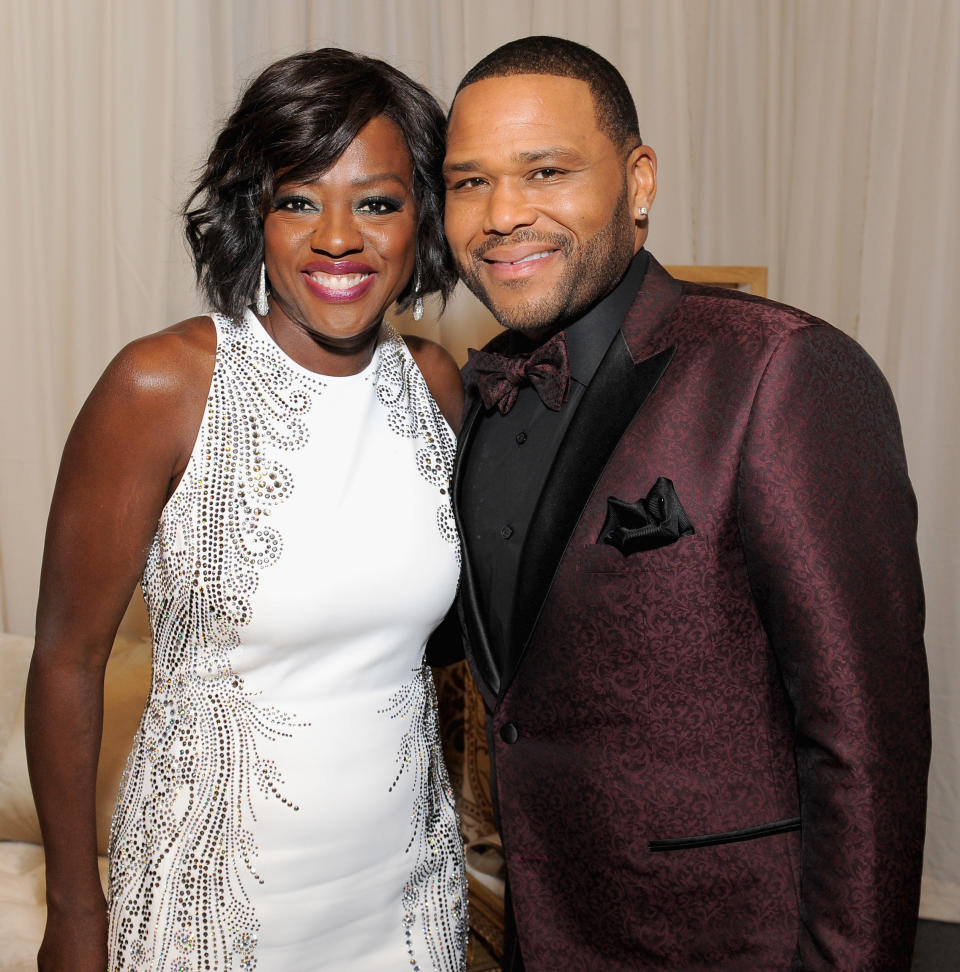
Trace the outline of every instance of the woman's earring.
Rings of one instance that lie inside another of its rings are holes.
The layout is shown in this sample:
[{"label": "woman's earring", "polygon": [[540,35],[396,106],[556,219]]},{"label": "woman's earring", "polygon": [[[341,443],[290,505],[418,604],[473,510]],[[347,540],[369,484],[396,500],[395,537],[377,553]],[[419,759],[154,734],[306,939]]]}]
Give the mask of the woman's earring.
[{"label": "woman's earring", "polygon": [[421,283],[419,269],[416,272],[414,284],[414,291],[415,297],[412,316],[415,321],[421,321],[424,311],[423,298],[420,294]]},{"label": "woman's earring", "polygon": [[646,219],[648,215],[648,208],[644,206],[640,206],[638,212],[638,219],[642,220]]},{"label": "woman's earring", "polygon": [[255,305],[257,313],[261,316],[266,316],[269,311],[268,293],[266,286],[265,262],[262,260],[260,273],[259,284],[255,297]]}]

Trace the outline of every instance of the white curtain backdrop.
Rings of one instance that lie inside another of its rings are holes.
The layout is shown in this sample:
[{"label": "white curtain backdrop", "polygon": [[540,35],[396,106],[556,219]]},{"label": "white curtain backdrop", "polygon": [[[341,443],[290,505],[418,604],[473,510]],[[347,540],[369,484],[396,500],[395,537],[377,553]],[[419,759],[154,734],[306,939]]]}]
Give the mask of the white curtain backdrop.
[{"label": "white curtain backdrop", "polygon": [[[0,348],[0,628],[31,633],[44,524],[63,441],[77,408],[113,353],[128,340],[199,310],[176,213],[222,119],[243,82],[280,55],[331,44],[382,56],[427,85],[446,104],[467,67],[505,40],[531,33],[555,33],[591,45],[618,65],[636,96],[643,135],[660,155],[660,190],[651,218],[650,248],[664,263],[763,264],[770,268],[770,295],[816,313],[857,337],[883,367],[899,403],[912,476],[921,507],[920,543],[928,600],[928,639],[935,735],[922,915],[960,922],[960,669],[955,650],[960,632],[960,531],[952,503],[960,470],[956,423],[960,415],[960,334],[955,321],[960,299],[960,110],[960,2],[944,0],[395,0],[0,0],[0,187],[3,193]],[[441,341],[460,358],[496,328],[471,296],[459,291],[442,320],[428,315],[418,330]]]}]

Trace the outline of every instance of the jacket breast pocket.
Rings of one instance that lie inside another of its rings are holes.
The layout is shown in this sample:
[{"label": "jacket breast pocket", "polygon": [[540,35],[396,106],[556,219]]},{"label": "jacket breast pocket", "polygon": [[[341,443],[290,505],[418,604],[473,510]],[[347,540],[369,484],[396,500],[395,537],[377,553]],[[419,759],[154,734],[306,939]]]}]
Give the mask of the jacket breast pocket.
[{"label": "jacket breast pocket", "polygon": [[616,573],[638,571],[668,572],[693,568],[703,564],[710,546],[702,535],[684,536],[666,546],[651,550],[635,552],[625,556],[613,546],[601,543],[585,544],[577,552],[577,571],[591,573]]}]

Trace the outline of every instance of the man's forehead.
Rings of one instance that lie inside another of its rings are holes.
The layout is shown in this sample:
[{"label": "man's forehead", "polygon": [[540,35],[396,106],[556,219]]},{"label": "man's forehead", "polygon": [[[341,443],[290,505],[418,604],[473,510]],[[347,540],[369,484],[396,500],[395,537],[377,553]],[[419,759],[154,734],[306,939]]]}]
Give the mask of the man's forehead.
[{"label": "man's forehead", "polygon": [[448,157],[464,142],[483,143],[492,148],[494,142],[500,142],[499,148],[505,149],[504,141],[509,142],[511,154],[551,147],[576,149],[580,140],[599,134],[592,93],[585,81],[552,75],[523,74],[489,78],[469,84],[457,95],[451,111],[448,132]]},{"label": "man's forehead", "polygon": [[457,94],[451,111],[450,122],[451,128],[469,121],[471,116],[479,112],[497,114],[506,120],[543,120],[559,114],[571,123],[595,124],[595,113],[593,96],[588,83],[578,79],[546,74],[519,74],[486,78],[468,85]]}]

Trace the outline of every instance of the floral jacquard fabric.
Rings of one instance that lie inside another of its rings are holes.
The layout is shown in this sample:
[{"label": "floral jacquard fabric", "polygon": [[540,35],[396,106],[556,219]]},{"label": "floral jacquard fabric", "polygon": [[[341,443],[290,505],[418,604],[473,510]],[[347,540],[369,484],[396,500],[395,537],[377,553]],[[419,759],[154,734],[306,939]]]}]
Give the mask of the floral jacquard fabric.
[{"label": "floral jacquard fabric", "polygon": [[[929,713],[923,643],[923,597],[915,544],[916,516],[892,395],[874,363],[848,336],[807,315],[764,299],[673,281],[653,260],[622,329],[623,341],[598,369],[556,458],[529,535],[518,583],[529,594],[524,608],[536,624],[494,679],[489,676],[489,651],[468,579],[462,597],[471,661],[491,717],[496,792],[519,942],[527,969],[595,968],[607,970],[908,969],[917,912],[929,743]],[[611,508],[635,503],[667,479],[693,529],[671,531],[662,545],[600,543]],[[457,477],[470,474],[468,448],[459,459]],[[599,458],[593,445],[600,435],[612,444]],[[469,407],[460,441],[470,442]]]}]

